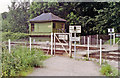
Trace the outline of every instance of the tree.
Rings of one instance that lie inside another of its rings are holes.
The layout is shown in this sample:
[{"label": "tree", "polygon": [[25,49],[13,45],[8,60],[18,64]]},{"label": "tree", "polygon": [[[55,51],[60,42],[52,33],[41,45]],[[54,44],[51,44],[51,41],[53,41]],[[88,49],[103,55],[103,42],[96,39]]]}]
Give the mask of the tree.
[{"label": "tree", "polygon": [[3,31],[19,32],[28,32],[28,26],[29,12],[28,13],[29,6],[29,2],[12,2],[12,4],[9,8],[9,12],[7,13],[3,13],[2,16],[3,20],[4,20],[2,25],[3,29]]},{"label": "tree", "polygon": [[108,4],[110,5],[106,8],[105,8],[98,10],[99,15],[97,15],[95,19],[96,25],[96,29],[100,31],[97,32],[100,34],[107,34],[108,32],[108,28],[114,28],[116,33],[120,32],[120,24],[119,26],[120,22],[119,14],[120,12],[120,3],[112,2]]}]

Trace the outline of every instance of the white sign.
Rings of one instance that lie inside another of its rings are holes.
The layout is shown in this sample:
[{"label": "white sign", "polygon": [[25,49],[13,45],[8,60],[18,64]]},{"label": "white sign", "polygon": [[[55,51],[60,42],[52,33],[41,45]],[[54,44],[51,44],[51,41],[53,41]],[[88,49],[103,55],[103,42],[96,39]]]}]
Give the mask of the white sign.
[{"label": "white sign", "polygon": [[114,32],[114,28],[108,28],[108,32]]},{"label": "white sign", "polygon": [[80,41],[80,37],[71,37],[71,41]]},{"label": "white sign", "polygon": [[58,35],[59,37],[59,39],[66,40],[68,40],[68,36],[66,35]]},{"label": "white sign", "polygon": [[110,33],[109,35],[114,35],[114,33]]},{"label": "white sign", "polygon": [[69,26],[69,32],[72,33],[74,32],[74,26]]},{"label": "white sign", "polygon": [[76,32],[77,33],[81,33],[81,26],[69,26],[69,32],[72,33]]},{"label": "white sign", "polygon": [[76,33],[81,33],[81,26],[76,26]]}]

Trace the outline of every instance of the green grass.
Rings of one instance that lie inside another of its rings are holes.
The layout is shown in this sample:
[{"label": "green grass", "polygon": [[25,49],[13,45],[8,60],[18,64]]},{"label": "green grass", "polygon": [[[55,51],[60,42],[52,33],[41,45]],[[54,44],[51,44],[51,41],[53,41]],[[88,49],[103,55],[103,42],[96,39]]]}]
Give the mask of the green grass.
[{"label": "green grass", "polygon": [[18,75],[17,73],[17,76],[26,76],[31,73],[32,73],[32,72],[34,69],[34,67],[30,67],[25,70],[20,71]]},{"label": "green grass", "polygon": [[116,68],[112,67],[107,63],[103,63],[105,64],[102,64],[100,72],[104,75],[107,76],[118,76],[118,70]]},{"label": "green grass", "polygon": [[[49,56],[45,56],[43,52],[43,51],[36,49],[32,49],[30,52],[29,48],[25,47],[19,47],[21,46],[16,47],[10,51],[12,52],[10,53],[9,53],[7,48],[4,46],[1,48],[3,49],[2,56],[2,61],[1,59],[2,63],[2,74],[3,78],[5,76],[17,76],[21,75],[22,76],[26,75],[31,72],[34,67],[43,67],[43,61],[48,58],[49,58]],[[27,71],[28,70],[30,71]]]}]

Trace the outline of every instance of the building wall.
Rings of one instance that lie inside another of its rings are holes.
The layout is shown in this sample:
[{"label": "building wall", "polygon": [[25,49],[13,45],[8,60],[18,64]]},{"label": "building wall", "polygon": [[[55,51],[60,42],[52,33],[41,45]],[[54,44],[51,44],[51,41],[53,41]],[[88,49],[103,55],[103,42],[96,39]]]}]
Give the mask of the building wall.
[{"label": "building wall", "polygon": [[65,32],[65,23],[63,22],[52,22],[55,23],[55,28],[53,28],[53,32],[60,33]]},{"label": "building wall", "polygon": [[[43,23],[34,23],[34,31],[31,31],[31,24],[29,25],[29,29],[30,35],[49,35],[52,33],[50,32],[60,33],[65,32],[65,23],[64,22],[45,22]],[[55,24],[55,28],[53,28],[53,23]]]},{"label": "building wall", "polygon": [[31,26],[30,24],[30,29],[29,30],[31,35],[49,35],[52,31],[52,22],[46,22],[42,23],[34,23],[34,31],[31,31]]}]

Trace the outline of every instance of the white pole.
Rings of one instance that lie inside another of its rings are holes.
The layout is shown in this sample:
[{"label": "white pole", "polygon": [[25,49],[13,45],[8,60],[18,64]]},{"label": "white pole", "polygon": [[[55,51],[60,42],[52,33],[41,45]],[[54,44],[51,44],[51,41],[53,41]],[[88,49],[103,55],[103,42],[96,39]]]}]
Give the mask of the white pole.
[{"label": "white pole", "polygon": [[88,38],[88,60],[89,58],[89,36]]},{"label": "white pole", "polygon": [[69,35],[69,55],[71,58],[71,37],[72,37],[70,32]]},{"label": "white pole", "polygon": [[[76,58],[76,40],[74,42],[74,58]],[[75,31],[74,36],[76,38],[76,33]]]},{"label": "white pole", "polygon": [[55,32],[54,34],[54,56],[55,54]]},{"label": "white pole", "polygon": [[[81,42],[81,39],[79,40],[79,43],[80,45],[82,44],[80,43]],[[80,37],[81,38],[81,37]]]},{"label": "white pole", "polygon": [[112,45],[112,32],[110,32],[110,45]]},{"label": "white pole", "polygon": [[31,36],[30,38],[30,52],[31,50]]},{"label": "white pole", "polygon": [[51,33],[51,55],[53,55],[53,33]]},{"label": "white pole", "polygon": [[115,46],[115,34],[114,32],[113,39],[113,43]]},{"label": "white pole", "polygon": [[101,66],[102,56],[102,39],[100,39],[100,64]]},{"label": "white pole", "polygon": [[11,45],[10,42],[11,44],[10,40],[10,38],[8,41],[9,53],[11,52]]},{"label": "white pole", "polygon": [[97,47],[98,45],[98,33],[97,35]]},{"label": "white pole", "polygon": [[85,44],[85,35],[84,37],[84,46]]}]

